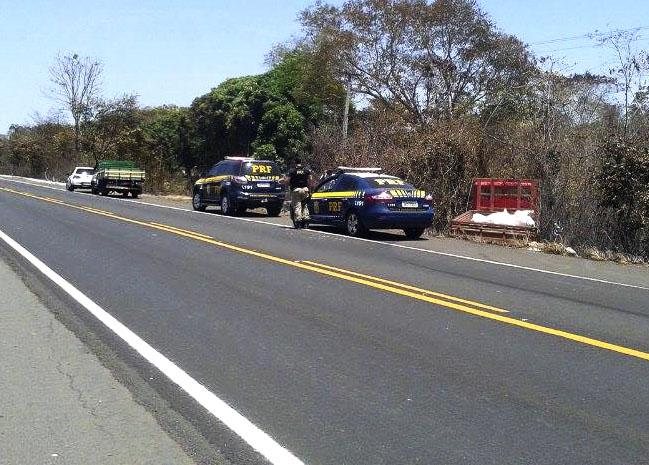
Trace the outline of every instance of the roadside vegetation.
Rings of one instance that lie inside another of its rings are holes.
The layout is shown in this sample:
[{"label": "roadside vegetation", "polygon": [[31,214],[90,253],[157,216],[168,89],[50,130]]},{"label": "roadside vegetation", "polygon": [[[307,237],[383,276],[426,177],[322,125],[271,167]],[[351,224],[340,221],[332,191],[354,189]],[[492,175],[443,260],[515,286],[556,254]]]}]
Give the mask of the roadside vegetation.
[{"label": "roadside vegetation", "polygon": [[229,155],[244,154],[277,161],[284,168],[299,156],[319,171],[339,165],[377,165],[433,193],[437,211],[434,229],[444,233],[453,217],[468,209],[471,177],[539,178],[542,186],[540,221],[542,239],[586,250],[604,250],[647,257],[649,253],[649,95],[643,79],[649,65],[646,52],[637,48],[637,31],[616,31],[592,35],[615,56],[606,75],[571,74],[564,65],[547,57],[534,56],[523,42],[499,29],[473,0],[349,0],[339,8],[319,2],[301,13],[302,35],[269,51],[266,74],[231,78],[195,99],[189,107],[164,106],[144,109],[133,94],[105,100],[100,89],[102,62],[72,54],[57,57],[50,71],[52,94],[67,112],[26,125],[12,125],[6,137],[0,139],[0,168],[1,172],[60,180],[76,165],[92,165],[101,158],[136,160],[149,173],[148,190],[160,193],[185,193],[201,169]]}]

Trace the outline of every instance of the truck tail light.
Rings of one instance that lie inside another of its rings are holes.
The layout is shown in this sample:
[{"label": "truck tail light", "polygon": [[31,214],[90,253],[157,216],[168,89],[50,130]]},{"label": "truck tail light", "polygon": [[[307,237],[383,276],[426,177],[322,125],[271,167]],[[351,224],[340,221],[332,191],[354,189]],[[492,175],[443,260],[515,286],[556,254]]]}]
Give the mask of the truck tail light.
[{"label": "truck tail light", "polygon": [[390,203],[394,200],[392,195],[388,191],[384,191],[376,195],[365,194],[364,200],[369,203]]}]

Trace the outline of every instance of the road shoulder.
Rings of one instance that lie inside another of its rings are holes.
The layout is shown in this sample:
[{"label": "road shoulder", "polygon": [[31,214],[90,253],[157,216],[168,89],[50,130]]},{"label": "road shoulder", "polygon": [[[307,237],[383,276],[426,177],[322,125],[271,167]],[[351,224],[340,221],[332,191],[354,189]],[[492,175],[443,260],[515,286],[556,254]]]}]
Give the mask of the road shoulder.
[{"label": "road shoulder", "polygon": [[181,447],[168,436],[149,413],[132,398],[128,390],[122,386],[89,350],[64,326],[51,313],[25,285],[10,267],[0,259],[0,373],[0,449],[6,463],[73,464],[164,464],[194,464]]}]

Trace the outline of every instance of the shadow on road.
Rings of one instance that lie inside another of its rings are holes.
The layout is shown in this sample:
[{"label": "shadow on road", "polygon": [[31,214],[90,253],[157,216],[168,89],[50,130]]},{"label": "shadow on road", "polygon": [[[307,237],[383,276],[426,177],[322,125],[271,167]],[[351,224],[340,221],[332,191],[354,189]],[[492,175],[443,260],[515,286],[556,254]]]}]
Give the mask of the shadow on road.
[{"label": "shadow on road", "polygon": [[[410,239],[405,236],[404,233],[398,230],[371,230],[361,237],[367,239],[380,241],[401,242],[419,242],[429,240],[423,237],[416,239]],[[340,229],[335,227],[322,225],[312,225],[308,228],[311,230],[326,232],[343,236],[347,234]]]}]

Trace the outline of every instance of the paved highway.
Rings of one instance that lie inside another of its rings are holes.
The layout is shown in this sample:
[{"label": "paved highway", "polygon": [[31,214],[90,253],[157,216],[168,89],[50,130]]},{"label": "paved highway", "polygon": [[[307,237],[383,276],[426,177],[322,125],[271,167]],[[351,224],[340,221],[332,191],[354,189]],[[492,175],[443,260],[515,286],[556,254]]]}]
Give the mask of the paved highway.
[{"label": "paved highway", "polygon": [[[233,463],[374,464],[649,464],[649,280],[640,277],[630,286],[543,273],[365,241],[313,231],[301,231],[211,214],[201,214],[73,193],[0,179],[0,229],[88,299],[88,303],[60,290],[3,239],[0,248],[27,269],[87,324],[81,328],[99,336],[116,356],[127,362],[160,398],[159,409],[176,411],[205,441],[181,441],[184,448],[212,448]],[[100,323],[86,310],[94,304],[138,337],[125,340]],[[152,349],[135,352],[143,342]],[[209,450],[195,455],[209,458]]]}]

